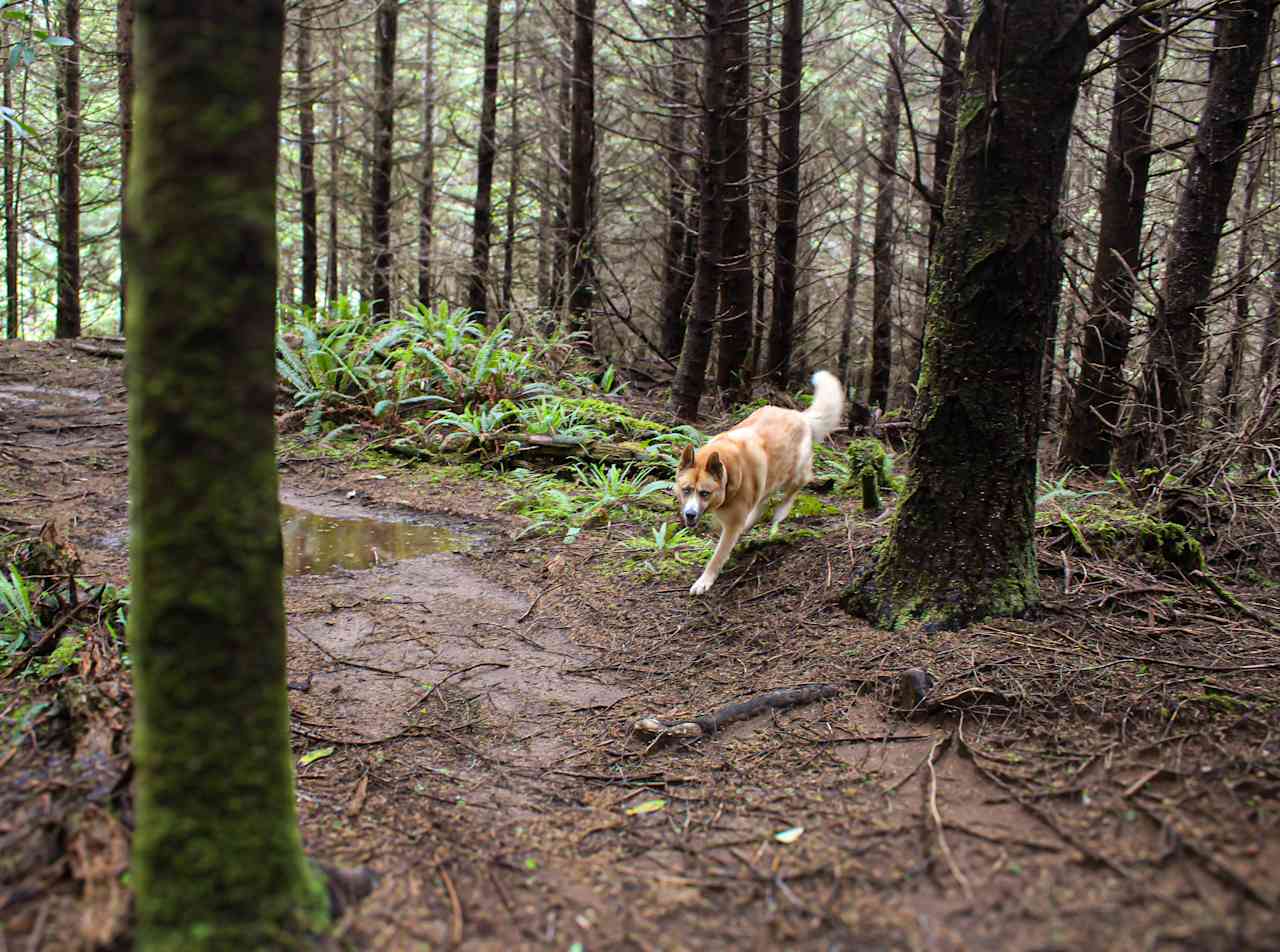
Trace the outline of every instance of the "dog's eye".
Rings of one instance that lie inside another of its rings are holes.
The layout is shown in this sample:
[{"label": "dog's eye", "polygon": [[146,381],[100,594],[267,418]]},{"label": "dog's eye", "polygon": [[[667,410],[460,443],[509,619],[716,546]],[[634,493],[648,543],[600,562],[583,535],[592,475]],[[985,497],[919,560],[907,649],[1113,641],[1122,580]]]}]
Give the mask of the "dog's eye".
[{"label": "dog's eye", "polygon": [[710,492],[705,490],[700,490],[699,495],[704,499],[709,497]]}]

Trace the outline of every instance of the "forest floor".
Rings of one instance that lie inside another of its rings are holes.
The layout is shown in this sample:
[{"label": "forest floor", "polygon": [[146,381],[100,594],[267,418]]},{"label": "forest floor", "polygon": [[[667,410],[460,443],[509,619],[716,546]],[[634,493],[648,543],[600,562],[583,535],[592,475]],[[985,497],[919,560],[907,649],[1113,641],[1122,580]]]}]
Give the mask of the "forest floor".
[{"label": "forest floor", "polygon": [[[1228,580],[1246,613],[1189,579],[1040,546],[1044,608],[1034,620],[998,620],[949,632],[879,631],[841,611],[838,594],[885,527],[844,497],[827,499],[841,511],[799,520],[817,536],[767,544],[759,534],[705,598],[688,596],[697,565],[675,578],[641,579],[618,556],[622,525],[584,531],[573,541],[517,535],[528,520],[499,510],[505,488],[459,471],[322,452],[285,440],[279,465],[283,501],[317,518],[434,526],[442,551],[396,560],[398,541],[382,529],[375,566],[353,570],[323,561],[334,549],[304,534],[287,585],[290,690],[303,838],[312,856],[341,865],[368,865],[382,876],[373,893],[338,923],[339,947],[358,949],[920,949],[1275,949],[1280,924],[1280,643],[1275,579]],[[76,722],[77,703],[37,705],[49,685],[27,675],[0,682],[5,727],[0,742],[0,951],[120,945],[127,930],[127,673],[96,649],[81,660],[77,677],[98,680],[89,728]],[[6,343],[0,350],[0,528],[29,537],[51,522],[80,555],[82,585],[127,584],[127,446],[121,361],[92,356],[65,343]],[[638,718],[697,715],[773,689],[816,683],[835,686],[833,696],[743,719],[704,739],[653,739],[632,731]],[[912,713],[901,709],[901,673],[927,668],[938,705]],[[92,770],[78,753],[95,732],[100,756]]]}]

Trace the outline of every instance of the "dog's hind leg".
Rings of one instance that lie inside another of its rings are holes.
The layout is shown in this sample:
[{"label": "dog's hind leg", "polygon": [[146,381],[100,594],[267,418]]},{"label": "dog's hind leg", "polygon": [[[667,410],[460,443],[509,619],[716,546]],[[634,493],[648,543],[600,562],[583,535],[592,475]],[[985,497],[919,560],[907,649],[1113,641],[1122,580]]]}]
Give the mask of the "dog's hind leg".
[{"label": "dog's hind leg", "polygon": [[690,588],[690,595],[701,595],[711,588],[728,558],[734,546],[744,531],[740,525],[732,527],[726,524],[722,528],[721,535],[715,550],[701,575]]},{"label": "dog's hind leg", "polygon": [[786,490],[785,494],[779,503],[773,516],[770,531],[771,536],[776,535],[780,524],[788,514],[799,492],[803,487],[802,483]]}]

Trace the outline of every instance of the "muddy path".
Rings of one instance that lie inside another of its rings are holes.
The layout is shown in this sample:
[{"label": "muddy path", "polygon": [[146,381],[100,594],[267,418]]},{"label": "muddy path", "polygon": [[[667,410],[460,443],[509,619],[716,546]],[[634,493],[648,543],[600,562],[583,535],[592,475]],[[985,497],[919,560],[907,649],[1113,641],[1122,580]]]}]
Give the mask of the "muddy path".
[{"label": "muddy path", "polygon": [[[316,452],[286,441],[280,457],[291,701],[303,834],[310,852],[332,862],[370,865],[383,875],[377,891],[339,925],[340,940],[357,949],[1007,949],[1272,948],[1278,921],[1280,761],[1275,645],[1239,619],[1187,601],[1183,628],[1204,614],[1218,621],[1192,640],[1142,614],[1120,617],[1076,609],[1108,594],[1105,571],[1067,596],[1048,575],[1046,617],[937,634],[874,632],[835,605],[841,585],[881,528],[838,499],[843,514],[808,521],[823,538],[753,550],[731,566],[711,598],[690,600],[686,581],[637,581],[612,558],[631,526],[585,531],[575,544],[517,535],[525,521],[501,512],[502,491],[491,483],[415,466],[378,465]],[[59,344],[8,344],[0,352],[0,520],[19,534],[52,520],[80,552],[89,579],[127,582],[127,448],[120,366]],[[840,688],[830,699],[737,722],[708,740],[654,743],[630,730],[637,717],[699,714],[768,689],[817,682]],[[43,896],[4,907],[7,947],[76,948],[78,892],[66,879]],[[909,717],[896,706],[900,672],[927,666],[953,704],[929,716]],[[1204,701],[1204,669],[1232,703]],[[1117,659],[1167,657],[1180,669]],[[14,766],[42,756],[24,747]]]}]

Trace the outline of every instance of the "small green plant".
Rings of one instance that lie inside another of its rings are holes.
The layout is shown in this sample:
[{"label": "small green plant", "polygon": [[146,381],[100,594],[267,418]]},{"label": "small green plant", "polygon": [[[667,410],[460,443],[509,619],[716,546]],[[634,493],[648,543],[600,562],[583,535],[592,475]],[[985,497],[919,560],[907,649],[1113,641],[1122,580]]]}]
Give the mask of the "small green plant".
[{"label": "small green plant", "polygon": [[39,624],[28,584],[16,567],[10,565],[8,574],[0,573],[0,651],[11,654],[25,647],[30,642]]}]

